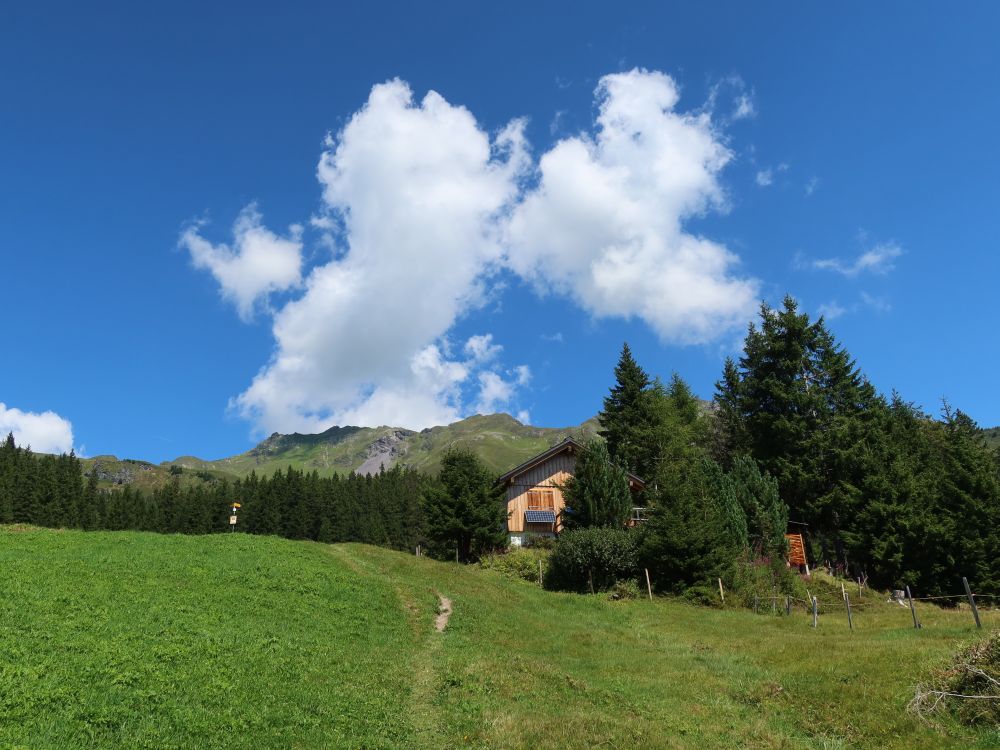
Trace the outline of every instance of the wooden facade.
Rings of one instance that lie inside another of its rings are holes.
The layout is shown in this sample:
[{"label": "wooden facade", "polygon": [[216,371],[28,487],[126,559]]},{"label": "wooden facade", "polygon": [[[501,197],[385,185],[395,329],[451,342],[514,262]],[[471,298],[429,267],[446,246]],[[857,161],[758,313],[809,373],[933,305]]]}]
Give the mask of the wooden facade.
[{"label": "wooden facade", "polygon": [[[511,479],[507,486],[508,526],[508,533],[521,533],[527,531],[538,533],[558,533],[561,529],[561,513],[565,505],[561,488],[573,474],[576,462],[576,453],[570,445],[566,450],[555,455]],[[555,525],[544,528],[539,524],[528,524],[525,520],[526,510],[552,510],[557,520]]]},{"label": "wooden facade", "polygon": [[[507,527],[509,542],[517,547],[523,544],[532,536],[553,536],[562,530],[562,512],[565,506],[562,488],[574,473],[578,454],[583,446],[568,437],[565,441],[522,464],[501,477],[498,482],[506,485],[506,493],[508,514]],[[531,522],[530,516],[546,515],[528,511],[550,511],[553,517],[551,522]],[[635,493],[641,490],[645,484],[639,478],[630,475],[630,485]]]}]

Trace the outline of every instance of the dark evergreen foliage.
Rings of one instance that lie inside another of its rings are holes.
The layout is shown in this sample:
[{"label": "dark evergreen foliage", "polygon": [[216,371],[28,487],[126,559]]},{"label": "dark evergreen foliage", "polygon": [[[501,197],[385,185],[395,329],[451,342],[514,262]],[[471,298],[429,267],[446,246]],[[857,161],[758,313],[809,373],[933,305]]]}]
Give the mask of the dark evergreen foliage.
[{"label": "dark evergreen foliage", "polygon": [[586,444],[577,457],[574,476],[569,479],[563,489],[566,506],[562,518],[564,528],[573,529],[600,526],[622,528],[629,516],[632,508],[632,495],[627,472],[611,459],[606,444],[600,440],[592,440]]},{"label": "dark evergreen foliage", "polygon": [[678,593],[692,587],[712,584],[718,577],[729,578],[734,563],[747,545],[747,523],[733,485],[717,463],[707,458],[702,458],[677,474],[677,483],[661,489],[658,502],[642,529],[640,555],[644,567],[648,568],[658,589]]},{"label": "dark evergreen foliage", "polygon": [[872,585],[897,588],[907,584],[927,596],[955,592],[962,575],[974,581],[980,592],[1000,591],[1000,462],[969,416],[947,406],[937,421],[894,394],[889,400],[878,394],[821,319],[812,321],[787,297],[781,310],[761,307],[760,323],[750,327],[739,363],[728,361],[717,387],[712,447],[716,458],[729,467],[748,454],[775,480],[792,520],[808,523],[814,560],[834,565],[851,576],[867,575]]},{"label": "dark evergreen foliage", "polygon": [[608,451],[614,460],[629,471],[641,477],[650,476],[655,465],[656,455],[648,440],[654,421],[652,381],[635,360],[626,342],[615,370],[616,382],[605,400],[599,418],[602,428],[599,434],[607,441]]},{"label": "dark evergreen foliage", "polygon": [[232,483],[221,481],[181,488],[177,474],[170,484],[147,493],[127,487],[108,491],[100,490],[95,473],[84,479],[80,462],[74,455],[34,456],[29,449],[16,447],[11,434],[0,446],[0,523],[18,523],[89,530],[137,530],[170,533],[203,534],[231,531],[228,520],[233,502],[240,502],[239,531],[329,542],[355,541],[408,550],[425,543],[421,495],[429,480],[411,469],[396,468],[374,475],[324,478],[292,469],[261,479],[254,474]]},{"label": "dark evergreen foliage", "polygon": [[438,481],[427,485],[424,492],[423,505],[427,520],[428,540],[428,553],[443,559],[457,558],[464,562],[475,561],[484,554],[507,545],[505,523],[507,516],[503,487],[497,485],[494,477],[479,458],[471,451],[460,449],[450,451],[443,459]]}]

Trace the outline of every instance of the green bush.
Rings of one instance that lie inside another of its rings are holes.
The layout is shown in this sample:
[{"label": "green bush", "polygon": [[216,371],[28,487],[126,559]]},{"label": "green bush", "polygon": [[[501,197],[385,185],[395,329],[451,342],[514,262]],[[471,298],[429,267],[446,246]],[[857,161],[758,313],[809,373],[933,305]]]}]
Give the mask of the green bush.
[{"label": "green bush", "polygon": [[[756,599],[762,607],[766,606],[770,612],[771,598],[776,596],[780,598],[779,608],[784,606],[783,596],[796,594],[795,583],[797,576],[780,558],[766,562],[754,561],[748,553],[744,552],[734,563],[728,577],[723,577],[727,590],[727,603],[733,603],[752,608]],[[713,593],[718,601],[718,588]]]},{"label": "green bush", "polygon": [[506,552],[491,553],[482,557],[479,562],[481,568],[495,571],[508,578],[530,581],[537,584],[539,577],[539,563],[541,563],[543,571],[547,566],[549,551],[533,548],[516,548]]},{"label": "green bush", "polygon": [[640,598],[644,593],[637,580],[630,578],[615,583],[610,589],[608,593],[608,598],[612,600],[634,600]]},{"label": "green bush", "polygon": [[544,581],[546,588],[580,592],[589,591],[592,583],[594,591],[608,590],[620,581],[637,578],[638,568],[638,548],[635,534],[625,529],[594,527],[563,532],[550,558]]}]

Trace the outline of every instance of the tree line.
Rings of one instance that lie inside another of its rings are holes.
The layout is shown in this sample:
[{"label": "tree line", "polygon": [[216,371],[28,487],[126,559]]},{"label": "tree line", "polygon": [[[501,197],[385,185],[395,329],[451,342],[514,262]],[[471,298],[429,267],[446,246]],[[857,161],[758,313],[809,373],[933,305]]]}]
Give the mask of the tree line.
[{"label": "tree line", "polygon": [[238,529],[244,532],[329,542],[353,541],[409,550],[424,542],[425,529],[422,497],[433,482],[414,470],[399,467],[368,476],[324,477],[291,468],[263,478],[251,473],[247,478],[182,487],[176,478],[165,485],[147,492],[128,487],[111,491],[99,489],[95,471],[85,478],[78,458],[73,455],[34,455],[28,447],[17,447],[12,434],[0,446],[0,523],[22,523],[40,526],[92,530],[131,530],[167,533],[204,534],[230,531],[229,518],[233,504],[239,502]]},{"label": "tree line", "polygon": [[[649,520],[628,545],[637,545],[636,559],[654,572],[662,588],[683,592],[741,575],[736,560],[772,561],[784,558],[784,530],[790,519],[806,530],[812,561],[828,564],[852,577],[867,576],[873,586],[898,588],[907,585],[927,596],[952,593],[965,575],[983,592],[1000,593],[1000,452],[989,446],[971,417],[945,403],[936,418],[896,394],[879,394],[822,319],[810,320],[789,296],[778,310],[762,304],[759,320],[750,325],[740,358],[727,360],[711,403],[698,402],[679,375],[665,383],[646,374],[625,346],[615,371],[615,382],[600,416],[606,447],[590,446],[587,451],[606,454],[606,460],[584,461],[567,493],[567,527],[601,525],[620,529],[628,499],[623,481],[604,475],[625,470],[645,478]],[[616,510],[595,509],[586,489],[610,482],[620,489],[596,494]]]},{"label": "tree line", "polygon": [[[762,304],[759,320],[750,325],[740,358],[727,360],[711,403],[699,401],[678,374],[664,381],[646,374],[625,344],[615,371],[615,381],[599,413],[602,439],[587,446],[565,491],[564,533],[554,555],[555,569],[571,587],[594,582],[585,560],[599,558],[616,571],[637,565],[651,569],[658,589],[707,596],[718,577],[732,582],[766,562],[772,583],[782,575],[786,527],[791,520],[807,530],[811,558],[885,588],[908,585],[925,595],[951,594],[964,575],[983,593],[1000,593],[1000,453],[987,444],[971,417],[947,404],[936,418],[896,394],[880,394],[821,319],[811,320],[787,297],[779,310]],[[324,477],[290,468],[272,475],[183,487],[176,481],[146,493],[132,488],[100,491],[94,473],[85,479],[76,456],[36,456],[9,437],[0,446],[0,523],[28,523],[42,526],[177,533],[227,532],[230,507],[240,502],[239,531],[329,542],[356,541],[412,551],[419,544],[432,556],[469,562],[505,544],[506,504],[493,476],[470,450],[455,450],[446,455],[436,478],[400,466],[373,476]],[[641,504],[649,507],[649,519],[634,532],[620,533],[635,501],[628,488],[627,472],[647,480]]]}]

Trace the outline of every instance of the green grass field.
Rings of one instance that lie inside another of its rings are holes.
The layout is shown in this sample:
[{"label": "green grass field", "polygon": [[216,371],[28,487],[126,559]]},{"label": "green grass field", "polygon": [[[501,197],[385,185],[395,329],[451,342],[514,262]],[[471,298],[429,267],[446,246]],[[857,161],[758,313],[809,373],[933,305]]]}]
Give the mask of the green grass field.
[{"label": "green grass field", "polygon": [[[925,628],[914,632],[907,609],[872,602],[857,612],[852,633],[842,612],[825,612],[816,631],[802,610],[787,618],[736,610],[710,610],[668,600],[611,602],[602,597],[556,594],[493,573],[358,545],[328,546],[237,534],[195,537],[48,531],[0,527],[0,747],[257,748],[639,747],[696,748],[990,748],[1000,746],[1000,732],[966,729],[944,717],[929,725],[905,711],[915,684],[947,660],[959,644],[977,637],[967,613],[920,607]],[[454,613],[443,634],[433,629],[439,592],[452,600]],[[986,621],[1000,627],[1000,616],[989,611]]]}]

